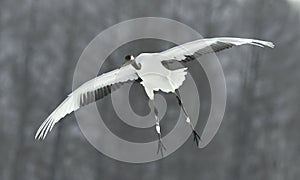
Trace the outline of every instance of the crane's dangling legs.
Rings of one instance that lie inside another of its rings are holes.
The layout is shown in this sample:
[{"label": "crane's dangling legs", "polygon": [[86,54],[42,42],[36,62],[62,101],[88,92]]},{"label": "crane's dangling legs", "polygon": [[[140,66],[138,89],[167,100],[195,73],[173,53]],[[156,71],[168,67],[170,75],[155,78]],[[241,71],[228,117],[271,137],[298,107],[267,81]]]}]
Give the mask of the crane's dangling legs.
[{"label": "crane's dangling legs", "polygon": [[156,123],[155,124],[156,131],[158,136],[158,144],[157,155],[160,152],[163,158],[163,150],[166,150],[166,147],[163,145],[162,140],[160,125],[158,115],[158,111],[155,105],[155,103],[153,99],[152,101],[154,109]]},{"label": "crane's dangling legs", "polygon": [[194,128],[194,127],[191,122],[189,116],[188,116],[186,111],[182,103],[180,96],[177,89],[176,91],[175,89],[175,94],[178,101],[179,105],[183,111],[186,117],[186,121],[190,126],[192,130],[193,134],[193,139],[195,143],[196,141],[197,148],[199,145],[199,141],[201,141],[201,137],[198,134]]}]

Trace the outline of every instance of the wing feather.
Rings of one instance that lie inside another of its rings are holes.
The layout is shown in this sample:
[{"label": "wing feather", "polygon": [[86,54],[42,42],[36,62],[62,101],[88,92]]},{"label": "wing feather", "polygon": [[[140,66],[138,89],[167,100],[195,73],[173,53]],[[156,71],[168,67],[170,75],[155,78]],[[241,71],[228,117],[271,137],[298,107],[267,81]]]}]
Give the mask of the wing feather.
[{"label": "wing feather", "polygon": [[37,139],[44,139],[49,132],[51,131],[55,124],[67,115],[83,106],[96,101],[111,93],[113,91],[117,89],[124,83],[129,81],[133,81],[139,79],[133,66],[129,64],[120,68],[101,75],[87,82],[82,85],[77,89],[70,94],[68,96],[47,118],[41,125],[37,131],[35,137]]},{"label": "wing feather", "polygon": [[214,38],[202,39],[183,44],[162,52],[160,54],[166,57],[170,60],[182,61],[185,62],[193,60],[197,57],[207,54],[212,53],[218,52],[235,46],[238,46],[247,44],[262,47],[268,47],[273,48],[274,44],[271,42],[253,39],[237,38],[227,37],[224,37],[220,38]]}]

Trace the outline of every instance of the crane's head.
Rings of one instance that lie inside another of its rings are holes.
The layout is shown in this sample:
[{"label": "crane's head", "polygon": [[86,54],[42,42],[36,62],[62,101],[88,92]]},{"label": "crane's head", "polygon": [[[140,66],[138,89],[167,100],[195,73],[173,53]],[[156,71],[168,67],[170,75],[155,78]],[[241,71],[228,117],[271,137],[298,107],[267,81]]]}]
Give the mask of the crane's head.
[{"label": "crane's head", "polygon": [[133,55],[129,54],[130,55],[126,55],[125,58],[123,65],[124,66],[129,64],[133,62],[135,58],[134,57]]},{"label": "crane's head", "polygon": [[130,55],[126,55],[125,58],[125,62],[131,61],[135,59],[133,55],[129,54]]},{"label": "crane's head", "polygon": [[131,64],[135,69],[139,70],[141,67],[140,63],[136,63],[135,61],[135,57],[132,55],[130,54],[125,56],[125,60],[123,64],[123,66],[125,66],[129,64]]}]

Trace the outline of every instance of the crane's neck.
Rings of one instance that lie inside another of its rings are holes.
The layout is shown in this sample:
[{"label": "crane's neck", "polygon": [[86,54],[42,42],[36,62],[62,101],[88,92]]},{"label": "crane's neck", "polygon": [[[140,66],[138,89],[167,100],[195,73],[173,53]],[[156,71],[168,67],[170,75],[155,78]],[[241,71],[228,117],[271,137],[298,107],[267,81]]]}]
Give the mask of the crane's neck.
[{"label": "crane's neck", "polygon": [[140,70],[141,68],[141,64],[136,62],[135,60],[132,60],[130,64],[137,70]]}]

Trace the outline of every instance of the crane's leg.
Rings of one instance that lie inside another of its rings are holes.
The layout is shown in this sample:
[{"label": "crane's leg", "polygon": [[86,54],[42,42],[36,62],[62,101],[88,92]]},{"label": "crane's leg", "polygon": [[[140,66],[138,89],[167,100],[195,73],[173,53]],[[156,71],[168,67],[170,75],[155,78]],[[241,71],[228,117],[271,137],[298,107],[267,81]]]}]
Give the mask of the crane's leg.
[{"label": "crane's leg", "polygon": [[189,116],[188,116],[186,111],[182,103],[181,98],[178,92],[178,90],[175,90],[175,94],[178,101],[179,105],[183,111],[186,117],[186,124],[187,122],[190,126],[192,130],[193,134],[193,139],[197,146],[198,148],[199,144],[199,141],[201,141],[201,138],[196,131],[190,120]]},{"label": "crane's leg", "polygon": [[158,145],[157,154],[160,153],[161,153],[161,154],[163,158],[163,150],[166,150],[166,147],[163,145],[162,140],[161,131],[158,115],[158,111],[155,105],[154,100],[152,100],[153,105],[154,109],[155,117],[156,122],[155,125],[156,132],[158,136]]}]

